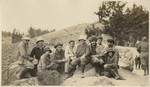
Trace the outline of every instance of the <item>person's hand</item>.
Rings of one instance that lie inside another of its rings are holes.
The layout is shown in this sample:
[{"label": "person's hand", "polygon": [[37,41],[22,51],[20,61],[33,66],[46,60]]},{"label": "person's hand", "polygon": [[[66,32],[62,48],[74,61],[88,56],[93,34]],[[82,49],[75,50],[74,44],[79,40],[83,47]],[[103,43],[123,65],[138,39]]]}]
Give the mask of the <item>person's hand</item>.
[{"label": "person's hand", "polygon": [[28,58],[31,62],[34,58],[31,57]]},{"label": "person's hand", "polygon": [[90,57],[97,57],[97,55],[93,55]]},{"label": "person's hand", "polygon": [[105,63],[104,68],[107,69],[108,67],[107,63],[106,65]]},{"label": "person's hand", "polygon": [[103,64],[105,62],[101,59],[99,60],[100,64]]},{"label": "person's hand", "polygon": [[61,61],[66,62],[70,61],[68,60],[70,59],[64,59]]}]

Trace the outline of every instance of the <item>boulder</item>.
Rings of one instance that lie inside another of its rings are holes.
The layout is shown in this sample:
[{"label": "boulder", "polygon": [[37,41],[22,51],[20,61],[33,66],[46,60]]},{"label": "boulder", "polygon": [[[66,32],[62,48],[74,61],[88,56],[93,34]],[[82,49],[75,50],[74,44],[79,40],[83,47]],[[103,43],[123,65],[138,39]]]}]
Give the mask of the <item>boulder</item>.
[{"label": "boulder", "polygon": [[61,85],[64,86],[112,86],[116,85],[114,84],[110,81],[108,77],[103,76],[97,77],[95,75],[96,73],[94,68],[87,68],[86,66],[86,70],[84,74],[85,78],[82,78],[80,77],[81,73],[80,68],[77,68],[77,69],[74,73],[73,77],[71,77],[65,80]]},{"label": "boulder", "polygon": [[37,78],[40,85],[60,85],[60,84],[62,80],[60,73],[54,70],[50,71],[52,70],[45,70],[43,71],[38,73],[38,74]]},{"label": "boulder", "polygon": [[136,49],[135,47],[128,47],[116,46],[116,47],[119,51],[120,58],[119,61],[119,66],[124,69],[131,71],[133,71],[134,67],[134,64],[135,58],[139,56],[139,54]]},{"label": "boulder", "polygon": [[36,77],[32,77],[32,78],[23,79],[14,81],[8,86],[38,86],[39,85],[38,81]]}]

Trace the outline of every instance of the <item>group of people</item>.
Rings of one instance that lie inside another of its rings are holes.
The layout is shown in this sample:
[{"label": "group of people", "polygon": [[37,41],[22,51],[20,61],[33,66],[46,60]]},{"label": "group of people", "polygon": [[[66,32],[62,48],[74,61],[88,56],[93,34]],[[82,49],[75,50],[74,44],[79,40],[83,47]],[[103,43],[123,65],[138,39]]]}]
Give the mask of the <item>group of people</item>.
[{"label": "group of people", "polygon": [[30,54],[29,51],[28,42],[30,41],[30,37],[29,35],[25,35],[22,39],[22,42],[19,44],[18,49],[17,57],[18,57],[19,64],[24,66],[26,68],[20,73],[19,77],[20,79],[22,78],[26,78],[26,73],[30,73],[32,77],[37,76],[37,74],[44,71],[45,70],[56,70],[61,74],[67,74],[67,78],[68,78],[74,75],[74,71],[79,67],[80,67],[81,73],[81,78],[82,78],[86,77],[84,75],[85,68],[87,64],[90,64],[95,68],[96,72],[96,76],[102,76],[113,77],[118,80],[118,79],[122,79],[118,72],[119,66],[118,67],[119,56],[119,52],[115,47],[114,43],[115,43],[114,39],[110,38],[107,40],[108,44],[108,46],[107,47],[104,43],[103,45],[103,37],[99,36],[98,37],[94,36],[91,36],[89,39],[89,44],[85,41],[87,41],[87,39],[85,35],[81,35],[78,40],[79,44],[76,48],[75,46],[75,42],[74,40],[70,40],[67,47],[63,51],[63,44],[59,43],[58,43],[53,47],[56,49],[55,52],[52,53],[52,51],[49,47],[45,47],[44,44],[44,39],[41,38],[43,37],[38,37],[36,43],[37,44],[32,50]]}]

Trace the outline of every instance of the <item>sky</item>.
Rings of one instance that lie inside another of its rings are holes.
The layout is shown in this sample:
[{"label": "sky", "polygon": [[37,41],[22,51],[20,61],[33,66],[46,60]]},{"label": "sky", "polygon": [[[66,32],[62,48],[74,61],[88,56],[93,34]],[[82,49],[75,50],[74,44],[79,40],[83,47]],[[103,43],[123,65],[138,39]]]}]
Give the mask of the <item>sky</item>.
[{"label": "sky", "polygon": [[[90,23],[97,22],[98,20],[98,16],[95,15],[94,12],[98,11],[99,5],[101,4],[102,0],[0,0],[0,29],[2,30],[11,31],[15,28],[17,29],[21,32],[27,32],[28,28],[32,26],[34,28],[49,29],[55,29],[57,30],[62,29],[75,25],[83,23]],[[130,6],[134,3],[141,5],[142,5],[146,8],[148,8],[149,2],[149,0],[121,0],[126,2],[130,1],[128,4],[128,6]]]}]

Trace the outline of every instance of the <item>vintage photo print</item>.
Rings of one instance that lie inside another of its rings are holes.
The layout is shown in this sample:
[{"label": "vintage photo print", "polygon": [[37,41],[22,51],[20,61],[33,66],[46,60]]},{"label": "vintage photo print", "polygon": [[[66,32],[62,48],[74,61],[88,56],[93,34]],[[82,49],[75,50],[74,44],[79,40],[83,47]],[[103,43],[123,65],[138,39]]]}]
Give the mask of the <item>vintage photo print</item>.
[{"label": "vintage photo print", "polygon": [[1,86],[149,86],[149,10],[150,0],[0,0],[0,18],[1,40]]}]

